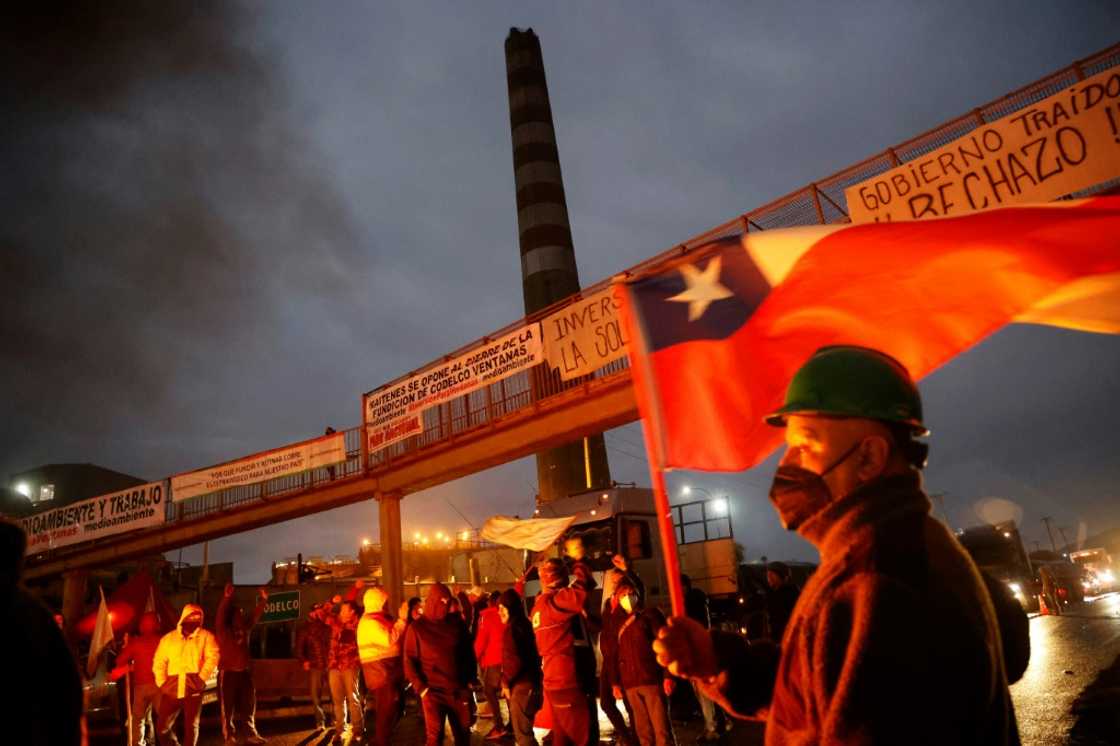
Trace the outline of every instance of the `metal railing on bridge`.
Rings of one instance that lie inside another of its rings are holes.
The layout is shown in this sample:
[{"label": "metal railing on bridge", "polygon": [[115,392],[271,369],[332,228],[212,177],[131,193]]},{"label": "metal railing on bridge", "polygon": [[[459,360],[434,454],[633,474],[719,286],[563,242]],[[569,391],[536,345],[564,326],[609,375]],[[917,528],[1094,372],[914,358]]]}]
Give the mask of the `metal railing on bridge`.
[{"label": "metal railing on bridge", "polygon": [[[426,451],[507,419],[548,406],[553,401],[591,387],[616,384],[630,376],[625,357],[573,381],[563,381],[547,361],[448,402],[435,405],[423,412],[423,429],[418,434],[368,454],[368,463],[362,464],[362,426],[345,430],[347,461],[337,465],[179,501],[168,506],[167,523],[190,521],[242,506],[320,487],[328,482],[372,475],[405,459],[423,458]],[[1088,76],[1120,65],[1119,43],[893,147],[704,232],[621,273],[625,277],[638,276],[711,243],[714,240],[760,230],[849,221],[844,189],[932,151],[976,128],[1039,101]],[[538,313],[519,320],[384,385],[390,386],[422,373],[610,287],[613,278],[607,278]],[[1120,179],[1114,179],[1070,198],[1117,187]]]}]

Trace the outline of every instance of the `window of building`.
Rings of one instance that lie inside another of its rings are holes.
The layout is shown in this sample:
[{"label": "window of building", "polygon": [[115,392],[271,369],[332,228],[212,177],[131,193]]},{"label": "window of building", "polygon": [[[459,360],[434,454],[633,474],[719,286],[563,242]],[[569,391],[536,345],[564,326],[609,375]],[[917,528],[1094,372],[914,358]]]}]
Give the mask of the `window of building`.
[{"label": "window of building", "polygon": [[650,526],[647,521],[639,519],[623,519],[622,524],[623,553],[629,559],[647,559],[652,557],[652,544]]},{"label": "window of building", "polygon": [[38,501],[41,502],[53,500],[55,486],[52,484],[45,484],[40,486]]}]

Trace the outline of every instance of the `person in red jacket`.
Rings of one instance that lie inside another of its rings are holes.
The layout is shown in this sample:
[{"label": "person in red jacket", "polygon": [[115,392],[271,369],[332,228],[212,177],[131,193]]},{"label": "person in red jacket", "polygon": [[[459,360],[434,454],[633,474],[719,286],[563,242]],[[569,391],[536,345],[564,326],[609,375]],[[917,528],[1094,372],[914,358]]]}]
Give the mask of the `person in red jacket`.
[{"label": "person in red jacket", "polygon": [[576,625],[580,623],[585,601],[593,580],[580,571],[569,587],[567,568],[562,560],[551,558],[542,563],[539,569],[542,592],[536,597],[530,618],[543,664],[543,689],[553,717],[553,746],[584,745],[591,743],[592,726],[590,702],[577,670]]},{"label": "person in red jacket", "polygon": [[506,625],[499,612],[498,603],[501,596],[500,592],[495,591],[490,596],[488,606],[480,611],[477,636],[474,643],[474,648],[482,673],[483,691],[493,719],[493,726],[486,736],[486,740],[497,740],[505,737],[507,733],[501,712],[499,695],[501,690],[502,646]]},{"label": "person in red jacket", "polygon": [[243,734],[246,743],[262,745],[266,741],[257,733],[255,725],[256,698],[250,663],[249,643],[251,631],[263,614],[268,600],[267,590],[261,587],[258,592],[259,599],[251,615],[246,615],[243,609],[232,604],[234,585],[227,582],[216,614],[215,629],[220,651],[219,676],[219,696],[223,737],[227,742],[237,739],[240,730]]},{"label": "person in red jacket", "polygon": [[470,686],[475,681],[477,665],[467,626],[459,614],[448,614],[448,607],[452,597],[448,588],[439,582],[431,586],[424,604],[424,614],[407,627],[403,651],[406,676],[420,699],[424,717],[427,746],[439,746],[442,742],[445,718],[450,725],[455,746],[468,746],[470,739]]},{"label": "person in red jacket", "polygon": [[144,612],[139,623],[139,635],[129,638],[116,657],[116,667],[112,675],[113,679],[127,672],[131,674],[132,719],[131,724],[131,744],[155,744],[155,730],[148,715],[158,713],[159,697],[159,688],[156,684],[152,665],[155,653],[161,638],[158,615],[154,612]]},{"label": "person in red jacket", "polygon": [[665,616],[658,609],[643,609],[640,595],[632,583],[624,577],[616,586],[613,598],[626,616],[617,632],[617,645],[612,648],[612,655],[603,658],[603,666],[612,683],[612,695],[616,700],[625,698],[629,705],[637,738],[641,746],[670,746],[675,743],[666,699],[673,691],[674,681],[658,663],[652,646],[658,632],[665,624]]}]

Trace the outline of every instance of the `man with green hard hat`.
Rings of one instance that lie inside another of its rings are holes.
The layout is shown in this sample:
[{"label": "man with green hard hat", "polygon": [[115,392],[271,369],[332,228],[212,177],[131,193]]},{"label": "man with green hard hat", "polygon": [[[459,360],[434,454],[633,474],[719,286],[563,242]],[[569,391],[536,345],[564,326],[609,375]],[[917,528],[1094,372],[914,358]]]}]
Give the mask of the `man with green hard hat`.
[{"label": "man with green hard hat", "polygon": [[676,674],[694,679],[733,716],[766,720],[766,744],[1019,744],[1019,739],[1005,673],[996,613],[976,566],[941,522],[933,518],[920,479],[928,451],[920,395],[906,368],[883,352],[849,345],[819,349],[794,375],[782,406],[766,418],[767,423],[785,429],[786,446],[769,495],[783,525],[811,542],[820,552],[820,565],[803,590],[784,634],[776,675],[765,652],[719,640],[719,657],[706,630],[675,617],[655,644],[660,662]]}]

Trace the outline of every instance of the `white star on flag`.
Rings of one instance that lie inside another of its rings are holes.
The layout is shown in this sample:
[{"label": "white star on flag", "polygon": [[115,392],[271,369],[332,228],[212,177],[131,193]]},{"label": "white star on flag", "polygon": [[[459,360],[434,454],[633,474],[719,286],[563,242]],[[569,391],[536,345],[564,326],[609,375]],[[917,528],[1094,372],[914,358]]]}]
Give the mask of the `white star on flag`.
[{"label": "white star on flag", "polygon": [[721,257],[715,256],[703,271],[690,264],[683,264],[679,269],[687,288],[682,292],[667,299],[668,301],[689,303],[688,320],[694,321],[700,318],[712,302],[734,296],[732,292],[719,282],[721,267]]}]

